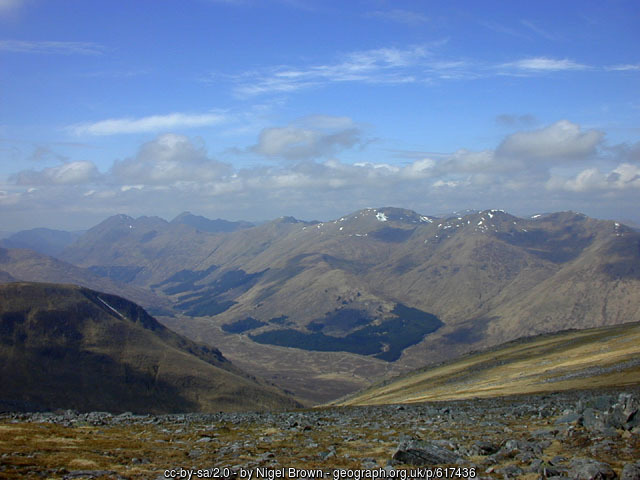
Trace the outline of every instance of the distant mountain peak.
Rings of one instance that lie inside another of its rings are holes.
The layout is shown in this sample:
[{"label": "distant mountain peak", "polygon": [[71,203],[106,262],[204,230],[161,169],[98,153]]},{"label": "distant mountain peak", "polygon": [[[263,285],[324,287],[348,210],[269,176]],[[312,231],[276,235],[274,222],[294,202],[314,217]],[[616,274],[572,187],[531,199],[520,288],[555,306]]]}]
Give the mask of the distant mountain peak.
[{"label": "distant mountain peak", "polygon": [[[189,211],[183,211],[170,221],[170,223],[178,223],[182,221],[183,219],[191,217],[198,217]],[[203,218],[205,217],[200,217]]]},{"label": "distant mountain peak", "polygon": [[380,207],[378,208],[366,208],[353,213],[345,217],[341,217],[339,221],[362,219],[374,219],[379,222],[387,222],[409,224],[427,224],[432,223],[437,217],[422,215],[412,210],[395,207]]},{"label": "distant mountain peak", "polygon": [[184,211],[174,218],[170,223],[174,225],[178,224],[187,225],[203,232],[212,233],[227,233],[252,227],[252,223],[241,221],[235,222],[222,219],[218,219],[212,220],[203,216],[195,215],[188,211]]}]

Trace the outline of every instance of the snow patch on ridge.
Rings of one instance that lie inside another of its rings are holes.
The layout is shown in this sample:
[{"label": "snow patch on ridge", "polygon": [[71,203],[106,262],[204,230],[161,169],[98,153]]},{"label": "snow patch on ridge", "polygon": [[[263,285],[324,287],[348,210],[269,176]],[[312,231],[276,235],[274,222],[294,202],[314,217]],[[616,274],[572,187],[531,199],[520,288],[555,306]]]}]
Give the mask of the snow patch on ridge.
[{"label": "snow patch on ridge", "polygon": [[98,296],[97,298],[106,306],[122,318],[124,319],[125,318],[118,310],[113,307],[100,297]]}]

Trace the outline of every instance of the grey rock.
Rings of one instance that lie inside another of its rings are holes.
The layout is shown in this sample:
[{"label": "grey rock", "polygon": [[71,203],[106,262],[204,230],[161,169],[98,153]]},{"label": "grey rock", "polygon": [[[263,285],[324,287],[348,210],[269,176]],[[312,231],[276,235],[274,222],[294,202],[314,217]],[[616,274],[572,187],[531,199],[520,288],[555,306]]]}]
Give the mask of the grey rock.
[{"label": "grey rock", "polygon": [[540,459],[534,459],[530,462],[528,471],[531,473],[540,473],[542,468],[543,468],[544,462]]},{"label": "grey rock", "polygon": [[508,465],[504,467],[496,470],[496,472],[501,474],[506,478],[512,478],[517,477],[523,474],[524,473],[522,469],[515,465]]},{"label": "grey rock", "polygon": [[615,400],[615,397],[611,395],[602,395],[596,396],[590,398],[586,400],[585,405],[591,408],[602,411],[607,411],[611,407]]},{"label": "grey rock", "polygon": [[361,462],[361,467],[364,469],[374,469],[379,468],[379,466],[377,462],[374,458],[363,458]]},{"label": "grey rock", "polygon": [[531,434],[534,437],[548,437],[552,438],[556,436],[559,432],[559,430],[554,428],[545,428],[543,429],[537,429],[532,431]]},{"label": "grey rock", "polygon": [[592,408],[586,408],[583,412],[583,419],[582,423],[585,428],[592,431],[600,431],[605,429],[605,420],[606,416],[600,411],[596,410]]},{"label": "grey rock", "polygon": [[629,430],[634,427],[640,425],[640,415],[638,412],[640,405],[638,401],[631,394],[623,393],[619,395],[618,402],[612,406],[607,415],[607,426]]},{"label": "grey rock", "polygon": [[568,413],[558,418],[555,422],[556,425],[568,424],[577,425],[581,425],[583,420],[583,416],[577,413],[573,412],[572,413]]},{"label": "grey rock", "polygon": [[632,464],[627,464],[623,467],[620,478],[622,480],[640,480],[640,461]]},{"label": "grey rock", "polygon": [[444,448],[434,444],[417,440],[402,441],[398,447],[392,458],[395,461],[400,463],[418,466],[425,466],[447,464],[456,464],[458,456],[452,452]]},{"label": "grey rock", "polygon": [[472,448],[472,452],[477,455],[490,455],[495,453],[499,450],[499,446],[494,443],[487,441],[478,441],[474,443]]},{"label": "grey rock", "polygon": [[585,458],[578,458],[571,461],[571,466],[568,472],[570,478],[577,480],[612,480],[617,479],[617,475],[608,464],[591,459]]}]

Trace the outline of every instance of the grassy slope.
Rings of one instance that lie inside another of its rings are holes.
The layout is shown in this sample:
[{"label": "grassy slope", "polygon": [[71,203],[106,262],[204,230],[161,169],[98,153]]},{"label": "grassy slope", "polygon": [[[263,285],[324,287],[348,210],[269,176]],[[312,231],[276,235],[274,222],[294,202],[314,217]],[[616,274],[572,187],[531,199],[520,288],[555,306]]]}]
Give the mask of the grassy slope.
[{"label": "grassy slope", "polygon": [[447,400],[586,388],[640,384],[640,323],[631,323],[618,326],[576,331],[568,331],[510,342],[487,351],[470,354],[458,359],[436,366],[417,371],[382,385],[378,384],[364,391],[335,403],[342,405],[359,405],[420,402],[434,400]]}]

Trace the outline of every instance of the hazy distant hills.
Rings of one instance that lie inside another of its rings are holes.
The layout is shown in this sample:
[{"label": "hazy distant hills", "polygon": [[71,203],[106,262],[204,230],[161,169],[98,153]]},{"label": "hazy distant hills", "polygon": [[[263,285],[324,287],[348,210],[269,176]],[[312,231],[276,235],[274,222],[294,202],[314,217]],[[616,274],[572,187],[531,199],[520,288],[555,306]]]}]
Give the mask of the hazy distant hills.
[{"label": "hazy distant hills", "polygon": [[0,246],[8,248],[21,248],[30,249],[51,256],[55,256],[81,236],[82,232],[72,232],[43,228],[35,228],[28,230],[20,231],[0,240]]},{"label": "hazy distant hills", "polygon": [[[193,227],[191,220],[166,222],[160,218],[113,216],[90,230],[60,253],[60,257],[97,275],[137,288],[148,289],[171,303],[178,316],[165,316],[161,320],[185,335],[223,347],[225,354],[244,368],[266,376],[310,397],[314,395],[312,385],[321,385],[325,398],[360,387],[377,375],[415,367],[524,336],[573,328],[585,328],[640,320],[640,233],[617,222],[594,219],[567,211],[521,218],[496,209],[437,218],[396,207],[360,210],[328,222],[303,222],[287,216],[255,227],[213,233]],[[341,367],[322,364],[321,358],[339,359]],[[283,351],[294,356],[284,361]]]},{"label": "hazy distant hills", "polygon": [[155,307],[156,310],[163,310],[169,306],[169,302],[165,299],[144,288],[119,283],[95,274],[88,270],[40,253],[27,249],[9,249],[0,247],[0,282],[23,281],[63,283],[74,284],[106,292],[124,296],[145,306]]},{"label": "hazy distant hills", "polygon": [[213,233],[232,232],[254,226],[252,223],[242,221],[234,222],[221,219],[212,220],[202,216],[193,215],[191,212],[183,212],[173,219],[170,223],[173,224],[178,224],[187,225],[203,232]]},{"label": "hazy distant hills", "polygon": [[23,409],[65,409],[149,412],[157,413],[191,411],[249,410],[292,407],[298,404],[276,388],[259,382],[236,368],[216,349],[192,342],[168,330],[137,305],[120,297],[70,285],[27,283],[0,284],[0,375],[2,386],[0,394],[0,408]]}]

